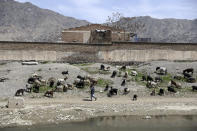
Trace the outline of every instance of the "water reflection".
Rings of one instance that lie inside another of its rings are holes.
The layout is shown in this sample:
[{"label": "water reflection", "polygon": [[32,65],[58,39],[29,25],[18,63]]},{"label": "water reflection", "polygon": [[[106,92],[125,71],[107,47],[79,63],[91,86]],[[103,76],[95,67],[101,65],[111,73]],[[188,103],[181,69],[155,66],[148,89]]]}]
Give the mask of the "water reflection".
[{"label": "water reflection", "polygon": [[72,131],[121,131],[150,131],[168,131],[166,130],[173,131],[196,131],[197,129],[197,116],[155,116],[150,119],[144,119],[143,120],[144,116],[127,116],[117,117],[114,116],[110,117],[101,117],[93,119],[88,120],[83,122],[68,123],[57,125],[33,126],[35,127],[12,128],[8,128],[0,129],[0,131],[55,131],[67,131],[65,130]]}]

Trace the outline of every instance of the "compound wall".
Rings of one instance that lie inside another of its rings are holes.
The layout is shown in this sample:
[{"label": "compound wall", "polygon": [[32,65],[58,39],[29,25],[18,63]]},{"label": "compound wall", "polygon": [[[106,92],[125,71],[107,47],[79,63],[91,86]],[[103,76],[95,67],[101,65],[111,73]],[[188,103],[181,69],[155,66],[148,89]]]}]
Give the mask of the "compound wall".
[{"label": "compound wall", "polygon": [[51,61],[60,61],[76,63],[79,62],[124,62],[137,61],[144,62],[142,61],[163,60],[167,60],[171,61],[178,60],[188,60],[197,61],[197,44],[177,43],[137,43],[115,42],[112,44],[106,45],[102,44],[96,45],[77,43],[43,43],[33,42],[35,43],[29,42],[0,42],[0,60],[28,60]]}]

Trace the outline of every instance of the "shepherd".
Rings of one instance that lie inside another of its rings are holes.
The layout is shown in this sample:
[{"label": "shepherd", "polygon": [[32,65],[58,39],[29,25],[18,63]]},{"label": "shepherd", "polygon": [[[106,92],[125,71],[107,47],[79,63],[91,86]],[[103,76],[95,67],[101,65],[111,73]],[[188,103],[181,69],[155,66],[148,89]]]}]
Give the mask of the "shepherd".
[{"label": "shepherd", "polygon": [[93,97],[94,98],[96,102],[97,98],[94,96],[95,90],[94,84],[91,84],[90,88],[91,98],[91,102]]}]

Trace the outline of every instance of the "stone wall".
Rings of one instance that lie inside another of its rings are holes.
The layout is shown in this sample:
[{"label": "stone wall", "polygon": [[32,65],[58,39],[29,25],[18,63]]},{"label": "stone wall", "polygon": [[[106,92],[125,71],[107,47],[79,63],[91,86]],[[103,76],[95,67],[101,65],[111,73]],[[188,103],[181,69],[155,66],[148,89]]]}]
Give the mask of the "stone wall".
[{"label": "stone wall", "polygon": [[119,62],[140,61],[163,60],[197,60],[197,44],[172,43],[128,43],[122,42],[124,43],[103,44],[91,45],[87,44],[75,43],[41,43],[19,42],[0,42],[0,60],[28,60],[51,61],[57,61],[74,62],[72,63],[79,62]]}]

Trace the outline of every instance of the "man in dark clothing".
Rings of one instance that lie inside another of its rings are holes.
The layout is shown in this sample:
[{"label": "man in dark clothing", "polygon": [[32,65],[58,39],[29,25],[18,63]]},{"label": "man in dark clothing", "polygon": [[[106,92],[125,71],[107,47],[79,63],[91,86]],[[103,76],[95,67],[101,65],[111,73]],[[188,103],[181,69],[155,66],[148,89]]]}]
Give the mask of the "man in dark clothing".
[{"label": "man in dark clothing", "polygon": [[93,83],[90,87],[91,98],[91,102],[93,97],[94,98],[96,102],[97,98],[94,96],[95,90]]}]

